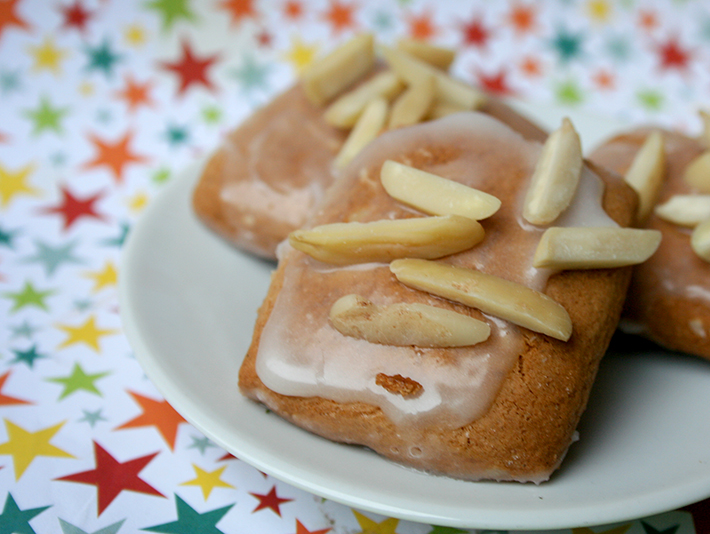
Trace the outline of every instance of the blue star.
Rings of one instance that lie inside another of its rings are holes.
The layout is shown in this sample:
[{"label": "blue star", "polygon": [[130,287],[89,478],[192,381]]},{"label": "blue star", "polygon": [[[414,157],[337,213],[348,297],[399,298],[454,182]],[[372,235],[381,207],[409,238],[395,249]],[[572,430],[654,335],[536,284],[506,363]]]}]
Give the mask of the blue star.
[{"label": "blue star", "polygon": [[243,57],[243,63],[241,67],[232,71],[232,74],[240,84],[243,93],[249,93],[255,90],[268,90],[269,86],[267,82],[267,78],[270,68],[268,64],[260,64],[256,62],[253,56],[246,54]]},{"label": "blue star", "polygon": [[93,428],[95,424],[99,421],[106,421],[108,420],[101,415],[102,409],[99,409],[93,412],[83,409],[82,411],[84,415],[81,419],[77,420],[80,422],[85,422],[89,423],[92,428]]},{"label": "blue star", "polygon": [[41,358],[46,358],[47,356],[37,352],[37,347],[35,343],[30,349],[25,351],[13,350],[12,351],[15,355],[14,359],[9,362],[12,363],[18,363],[23,362],[27,364],[32,370],[34,366],[34,361]]},{"label": "blue star", "polygon": [[74,256],[73,251],[77,243],[74,241],[64,246],[54,247],[39,241],[34,241],[37,248],[37,253],[33,256],[23,258],[26,263],[40,263],[44,268],[47,277],[51,276],[62,264],[69,263],[80,264],[84,261]]},{"label": "blue star", "polygon": [[87,71],[99,71],[104,73],[107,77],[111,77],[116,63],[122,60],[122,57],[111,50],[108,39],[104,39],[103,43],[97,47],[85,46],[84,50],[88,57]]}]

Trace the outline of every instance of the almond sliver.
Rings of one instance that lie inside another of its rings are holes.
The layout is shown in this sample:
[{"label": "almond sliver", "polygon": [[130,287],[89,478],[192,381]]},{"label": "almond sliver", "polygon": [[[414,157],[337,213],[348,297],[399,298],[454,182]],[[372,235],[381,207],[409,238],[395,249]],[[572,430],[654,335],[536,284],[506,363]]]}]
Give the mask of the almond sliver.
[{"label": "almond sliver", "polygon": [[696,255],[705,261],[710,263],[710,218],[696,226],[691,236],[691,246]]},{"label": "almond sliver", "polygon": [[661,187],[665,174],[665,153],[663,135],[658,131],[654,131],[647,138],[637,153],[630,167],[625,175],[625,180],[637,193],[639,197],[639,202],[636,219],[640,222],[645,220],[652,210]]},{"label": "almond sliver", "polygon": [[456,56],[456,52],[451,49],[433,45],[424,41],[410,38],[403,38],[398,41],[397,46],[398,48],[440,70],[447,71],[454,60]]},{"label": "almond sliver", "polygon": [[377,137],[384,127],[387,119],[388,109],[388,102],[383,98],[376,98],[366,106],[335,159],[334,164],[337,169],[341,169],[348,165],[352,159],[356,157],[364,147]]},{"label": "almond sliver", "polygon": [[434,98],[434,78],[430,76],[425,78],[421,81],[413,84],[402,94],[393,103],[388,125],[388,129],[394,129],[419,123],[428,113]]},{"label": "almond sliver", "polygon": [[401,93],[405,86],[399,77],[391,71],[386,71],[376,75],[356,88],[338,98],[325,111],[324,118],[327,123],[340,128],[352,128],[368,104],[373,100],[379,97],[389,100]]},{"label": "almond sliver", "polygon": [[684,175],[684,179],[686,183],[701,193],[710,193],[710,150],[707,150],[690,162],[685,171]]},{"label": "almond sliver", "polygon": [[657,206],[654,211],[657,216],[666,221],[681,226],[692,228],[696,226],[705,220],[710,218],[710,195],[675,195],[664,203]]}]

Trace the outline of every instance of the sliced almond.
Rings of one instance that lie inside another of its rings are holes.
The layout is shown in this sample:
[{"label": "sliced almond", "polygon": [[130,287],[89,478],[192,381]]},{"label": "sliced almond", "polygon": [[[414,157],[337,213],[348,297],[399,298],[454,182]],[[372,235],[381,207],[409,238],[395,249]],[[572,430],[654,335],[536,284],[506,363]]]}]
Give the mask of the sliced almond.
[{"label": "sliced almond", "polygon": [[706,148],[710,150],[710,113],[706,110],[700,110],[699,115],[701,119],[703,128],[700,138]]},{"label": "sliced almond", "polygon": [[325,224],[309,230],[296,230],[289,235],[290,244],[295,248],[323,262],[341,265],[372,262],[388,262],[396,258],[409,257],[434,259],[466,250],[483,240],[484,230],[479,223],[468,218],[452,215],[440,217],[426,217],[392,220],[385,220],[363,223],[358,222]]},{"label": "sliced almond", "polygon": [[700,258],[707,262],[710,262],[710,218],[696,226],[691,236],[691,248]]},{"label": "sliced almond", "polygon": [[363,339],[372,343],[401,346],[438,347],[449,347],[470,346],[486,340],[490,334],[489,324],[450,310],[419,303],[401,303],[379,306],[359,295],[351,294],[338,299],[331,308],[329,317],[332,324],[339,332],[347,336]]},{"label": "sliced almond", "polygon": [[438,101],[440,100],[435,99],[427,115],[426,119],[430,120],[434,120],[445,117],[452,114],[457,113],[468,110],[460,106],[446,102]]},{"label": "sliced almond", "polygon": [[710,149],[697,157],[686,167],[684,175],[685,182],[702,193],[710,193]]},{"label": "sliced almond", "polygon": [[710,218],[710,195],[675,195],[666,202],[657,206],[654,211],[657,216],[667,221],[677,225],[691,228],[696,226],[705,220]]},{"label": "sliced almond", "polygon": [[335,159],[334,164],[337,169],[342,169],[368,144],[377,137],[384,127],[386,122],[388,111],[388,102],[383,98],[376,98],[366,106]]},{"label": "sliced almond", "polygon": [[409,84],[414,84],[429,76],[435,77],[436,96],[438,100],[452,104],[466,110],[472,110],[480,108],[486,102],[486,97],[481,91],[452,78],[447,74],[404,51],[382,46],[382,53],[385,60],[396,73]]},{"label": "sliced almond", "polygon": [[552,227],[544,232],[534,255],[533,266],[537,268],[548,268],[556,270],[591,269],[613,268],[638,264],[647,260],[657,249],[661,240],[660,231],[610,227],[598,227],[570,228]]},{"label": "sliced almond", "polygon": [[523,327],[565,341],[571,337],[572,325],[568,312],[562,306],[546,295],[519,284],[498,277],[473,270],[420,259],[402,259],[391,262],[390,269],[399,281],[410,287],[424,291],[480,310],[485,313],[504,319]]},{"label": "sliced almond", "polygon": [[565,117],[560,127],[548,137],[542,149],[527,192],[522,216],[529,222],[536,225],[546,225],[554,222],[557,218],[570,204],[575,194],[580,179],[583,162],[581,143],[579,136],[570,120]]},{"label": "sliced almond", "polygon": [[413,84],[402,94],[393,103],[388,125],[388,129],[393,129],[419,123],[428,113],[434,99],[435,90],[433,77],[429,76],[416,83]]},{"label": "sliced almond", "polygon": [[374,39],[372,34],[364,33],[354,37],[337,48],[324,57],[316,60],[301,74],[301,83],[307,97],[314,105],[321,106],[364,76],[374,65],[375,60],[374,49]]},{"label": "sliced almond", "polygon": [[391,160],[387,160],[382,166],[380,175],[383,186],[389,195],[403,203],[430,215],[458,215],[477,220],[484,219],[494,214],[501,207],[501,201],[494,196],[459,183]]},{"label": "sliced almond", "polygon": [[647,138],[635,157],[625,176],[625,180],[637,193],[639,197],[639,203],[637,211],[637,219],[640,223],[651,213],[662,184],[665,174],[665,153],[663,135],[658,131],[654,131]]},{"label": "sliced almond", "polygon": [[456,56],[456,52],[451,49],[433,45],[424,41],[410,38],[403,38],[398,41],[397,47],[411,55],[443,71],[447,71],[454,60]]},{"label": "sliced almond", "polygon": [[327,123],[340,128],[352,128],[365,108],[371,101],[379,97],[390,100],[400,94],[405,86],[399,77],[391,71],[386,71],[376,75],[356,88],[346,93],[333,102],[325,111],[324,118]]}]

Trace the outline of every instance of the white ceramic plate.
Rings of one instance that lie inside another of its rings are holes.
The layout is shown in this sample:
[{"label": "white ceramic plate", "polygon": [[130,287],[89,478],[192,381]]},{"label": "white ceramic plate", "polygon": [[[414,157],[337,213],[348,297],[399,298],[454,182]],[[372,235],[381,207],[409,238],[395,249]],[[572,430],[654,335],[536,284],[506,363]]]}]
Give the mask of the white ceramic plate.
[{"label": "white ceramic plate", "polygon": [[[561,469],[544,485],[505,483],[472,483],[428,475],[394,465],[365,449],[333,443],[294,427],[238,394],[237,370],[250,342],[256,311],[267,289],[272,264],[259,261],[226,245],[203,227],[191,213],[190,196],[200,168],[195,165],[168,187],[133,228],[124,252],[120,283],[121,311],[125,331],[145,371],[167,400],[188,420],[219,445],[259,469],[297,487],[350,506],[398,518],[451,527],[514,530],[551,529],[597,525],[641,517],[676,508],[710,496],[710,364],[697,359],[653,351],[609,355],[604,362],[579,431],[581,440],[573,445]],[[614,125],[581,117],[572,117],[588,146],[604,137]],[[555,128],[562,113],[527,106],[525,110]]]}]

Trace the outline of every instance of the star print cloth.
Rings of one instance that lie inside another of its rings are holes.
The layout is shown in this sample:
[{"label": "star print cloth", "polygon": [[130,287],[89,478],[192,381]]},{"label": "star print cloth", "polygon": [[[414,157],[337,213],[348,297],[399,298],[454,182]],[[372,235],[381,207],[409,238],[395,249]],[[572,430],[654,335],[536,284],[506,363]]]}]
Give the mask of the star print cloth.
[{"label": "star print cloth", "polygon": [[[408,34],[459,50],[454,74],[495,94],[562,106],[575,106],[587,112],[640,124],[650,121],[696,134],[700,129],[696,108],[710,102],[710,11],[703,0],[641,2],[637,0],[450,2],[407,0],[0,0],[0,419],[0,532],[84,534],[151,532],[179,533],[342,534],[454,534],[468,531],[383,517],[326,501],[263,474],[216,446],[188,423],[163,399],[139,367],[122,332],[117,299],[118,266],[123,243],[145,206],[188,164],[216,147],[224,134],[289,84],[315,56],[358,31],[369,30],[386,42]],[[573,529],[572,533],[691,533],[710,516],[701,505],[691,509],[594,529]]]}]

